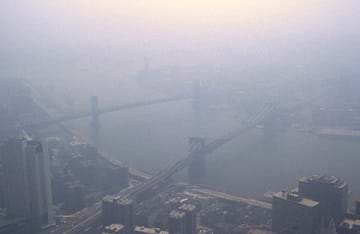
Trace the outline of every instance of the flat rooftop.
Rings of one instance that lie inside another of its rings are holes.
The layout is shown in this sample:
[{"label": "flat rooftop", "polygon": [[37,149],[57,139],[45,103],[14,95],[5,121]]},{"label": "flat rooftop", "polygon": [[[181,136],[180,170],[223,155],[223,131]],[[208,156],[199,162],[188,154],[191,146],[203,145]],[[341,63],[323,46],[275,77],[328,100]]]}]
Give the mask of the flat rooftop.
[{"label": "flat rooftop", "polygon": [[273,198],[275,198],[291,202],[299,204],[303,206],[310,207],[310,208],[315,207],[319,205],[319,202],[313,201],[313,200],[301,197],[297,194],[289,192],[285,192],[283,191],[281,192],[280,192],[273,194]]},{"label": "flat rooftop", "polygon": [[121,205],[125,206],[133,204],[133,200],[132,200],[128,198],[123,198],[125,199],[121,199],[117,201],[119,205]]},{"label": "flat rooftop", "polygon": [[184,211],[192,212],[196,210],[196,206],[189,204],[184,204],[180,206],[179,209],[179,210]]},{"label": "flat rooftop", "polygon": [[170,234],[166,231],[162,231],[158,228],[149,228],[141,226],[136,226],[134,230],[136,234],[140,233],[147,234]]},{"label": "flat rooftop", "polygon": [[110,225],[105,227],[105,231],[109,232],[113,232],[115,233],[120,232],[120,231],[125,229],[125,226],[120,224],[112,224]]},{"label": "flat rooftop", "polygon": [[184,213],[185,212],[175,210],[171,212],[170,215],[171,218],[180,219],[184,217],[185,216],[187,215]]},{"label": "flat rooftop", "polygon": [[321,175],[313,175],[309,177],[304,177],[300,179],[300,182],[315,183],[328,184],[338,188],[342,188],[346,186],[347,184],[347,183],[342,181],[336,177],[335,176]]}]

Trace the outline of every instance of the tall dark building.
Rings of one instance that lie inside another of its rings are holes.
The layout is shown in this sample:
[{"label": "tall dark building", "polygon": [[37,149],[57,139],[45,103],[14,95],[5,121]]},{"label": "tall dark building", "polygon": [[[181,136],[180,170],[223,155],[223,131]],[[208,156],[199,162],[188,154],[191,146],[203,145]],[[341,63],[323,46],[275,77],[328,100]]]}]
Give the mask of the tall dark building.
[{"label": "tall dark building", "polygon": [[125,226],[125,234],[129,234],[133,233],[134,227],[134,202],[130,199],[125,198],[125,199],[120,198],[116,197],[108,196],[103,199],[102,204],[102,218],[103,226],[107,226],[113,224],[121,224]]},{"label": "tall dark building", "polygon": [[359,217],[360,217],[360,200],[357,200],[355,206],[355,215]]},{"label": "tall dark building", "polygon": [[168,220],[168,224],[169,234],[187,234],[186,231],[186,213],[181,211],[173,210],[169,215]]},{"label": "tall dark building", "polygon": [[186,214],[185,221],[185,233],[188,234],[196,234],[196,208],[194,205],[188,204],[184,204],[179,207],[179,210],[185,213]]},{"label": "tall dark building", "polygon": [[315,201],[301,197],[297,194],[285,192],[280,192],[273,195],[272,222],[272,230],[279,234],[297,233],[295,234],[317,234],[319,230],[320,222],[320,216],[319,203]]},{"label": "tall dark building", "polygon": [[12,139],[5,142],[1,147],[0,153],[2,158],[4,170],[4,182],[5,206],[8,216],[17,218],[22,217],[28,219],[29,222],[33,230],[34,230],[52,223],[52,203],[50,177],[49,158],[47,148],[37,141],[21,139]]},{"label": "tall dark building", "polygon": [[300,179],[299,184],[299,192],[300,196],[308,198],[316,201],[320,203],[320,212],[321,216],[328,216],[332,217],[336,223],[340,222],[344,216],[347,210],[348,192],[348,183],[344,182],[333,176],[326,176],[312,175],[314,176],[306,177]]}]

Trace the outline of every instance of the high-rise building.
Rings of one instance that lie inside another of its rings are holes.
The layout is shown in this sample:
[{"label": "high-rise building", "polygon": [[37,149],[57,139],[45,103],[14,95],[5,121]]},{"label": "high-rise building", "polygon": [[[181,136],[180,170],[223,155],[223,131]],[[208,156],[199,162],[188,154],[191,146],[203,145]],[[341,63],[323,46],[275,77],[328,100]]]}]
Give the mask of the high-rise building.
[{"label": "high-rise building", "polygon": [[196,234],[196,208],[194,205],[188,204],[184,204],[179,207],[179,210],[185,213],[186,214],[185,221],[186,222],[185,224],[186,234]]},{"label": "high-rise building", "polygon": [[115,198],[111,196],[105,196],[102,200],[102,225],[105,227],[114,223],[116,223],[117,219],[117,212],[116,208]]},{"label": "high-rise building", "polygon": [[181,211],[175,210],[169,214],[168,221],[168,225],[169,233],[172,234],[187,234],[186,231],[186,213]]},{"label": "high-rise building", "polygon": [[359,217],[360,219],[360,200],[357,200],[355,204],[355,215]]},{"label": "high-rise building", "polygon": [[70,181],[65,183],[64,188],[64,209],[73,213],[82,209],[85,207],[85,197],[84,186],[77,180],[73,180],[75,181]]},{"label": "high-rise building", "polygon": [[320,210],[319,203],[315,201],[301,197],[297,194],[286,192],[281,192],[273,194],[272,223],[272,227],[273,231],[279,234],[291,233],[302,234],[314,234],[319,231],[320,219]]},{"label": "high-rise building", "polygon": [[48,151],[46,146],[37,141],[21,139],[12,139],[7,141],[0,147],[1,149],[0,153],[2,158],[4,170],[4,182],[5,206],[8,216],[13,217],[22,217],[27,218],[33,230],[52,223],[52,202],[50,178],[50,171]]},{"label": "high-rise building", "polygon": [[126,234],[128,234],[133,233],[134,227],[134,203],[131,199],[127,199],[127,198],[124,199],[117,197],[108,196],[103,199],[102,204],[102,218],[103,226],[107,226],[113,224],[121,224],[125,226]]},{"label": "high-rise building", "polygon": [[326,217],[322,217],[321,220],[320,230],[319,234],[337,234],[336,227],[336,226],[332,217],[328,216]]},{"label": "high-rise building", "polygon": [[196,221],[196,206],[195,206],[191,204],[182,204],[178,209],[173,211],[169,214],[168,221],[168,225],[169,233],[172,234],[195,234],[197,226]]},{"label": "high-rise building", "polygon": [[308,198],[316,201],[320,203],[320,215],[333,217],[335,223],[339,223],[346,213],[347,212],[348,192],[348,183],[344,182],[333,176],[326,176],[312,175],[314,176],[306,177],[300,179],[299,184],[299,192],[300,196]]},{"label": "high-rise building", "polygon": [[119,207],[120,211],[120,219],[121,223],[125,226],[128,234],[133,233],[134,227],[134,204],[133,200],[129,199],[121,199],[117,201],[117,206]]}]

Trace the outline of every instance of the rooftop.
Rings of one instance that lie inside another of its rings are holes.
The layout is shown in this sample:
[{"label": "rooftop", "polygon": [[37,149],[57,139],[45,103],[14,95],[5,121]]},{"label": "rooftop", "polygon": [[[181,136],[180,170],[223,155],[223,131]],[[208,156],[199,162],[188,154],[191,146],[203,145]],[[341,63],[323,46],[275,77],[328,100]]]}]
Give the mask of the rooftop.
[{"label": "rooftop", "polygon": [[120,224],[112,224],[110,225],[105,227],[105,231],[110,232],[115,232],[113,233],[119,232],[124,229],[125,229],[125,226]]},{"label": "rooftop", "polygon": [[342,182],[341,180],[334,176],[322,175],[313,175],[309,177],[304,177],[300,179],[300,182],[317,183],[333,185],[334,187],[343,188],[345,185],[346,187],[346,182]]},{"label": "rooftop", "polygon": [[141,226],[136,226],[135,229],[135,233],[153,234],[168,234],[168,232],[166,231],[162,231],[158,228],[149,228]]},{"label": "rooftop", "polygon": [[186,214],[184,212],[175,210],[171,212],[170,215],[171,218],[179,219],[184,217]]},{"label": "rooftop", "polygon": [[109,203],[114,202],[115,199],[114,196],[106,195],[108,196],[103,197],[103,202],[111,202]]},{"label": "rooftop", "polygon": [[282,191],[282,192],[275,193],[273,196],[273,198],[277,198],[279,199],[293,202],[307,207],[314,207],[319,205],[319,203],[315,201],[305,198],[299,196],[298,194],[289,192]]},{"label": "rooftop", "polygon": [[195,206],[191,204],[184,204],[182,205],[178,208],[182,211],[185,211],[192,212],[196,210],[196,206]]},{"label": "rooftop", "polygon": [[117,201],[119,205],[128,206],[126,205],[130,205],[134,202],[130,199],[126,198],[122,199],[120,199]]}]

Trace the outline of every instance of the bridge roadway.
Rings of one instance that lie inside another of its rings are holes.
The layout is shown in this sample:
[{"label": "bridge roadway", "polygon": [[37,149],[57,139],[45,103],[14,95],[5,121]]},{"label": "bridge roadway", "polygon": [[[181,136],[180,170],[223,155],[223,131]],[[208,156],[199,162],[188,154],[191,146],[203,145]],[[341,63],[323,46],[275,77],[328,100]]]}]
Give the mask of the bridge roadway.
[{"label": "bridge roadway", "polygon": [[[175,96],[173,97],[163,98],[146,101],[136,102],[120,105],[110,107],[102,109],[99,109],[98,113],[96,114],[100,115],[108,113],[111,113],[124,110],[128,110],[152,105],[165,103],[190,99],[189,97],[183,96]],[[57,124],[61,122],[65,122],[73,120],[81,119],[83,118],[90,117],[92,114],[91,110],[89,111],[85,111],[65,116],[54,118],[48,119],[48,120],[30,123],[25,123],[15,127],[22,128],[29,128],[45,126],[55,124]]]}]

